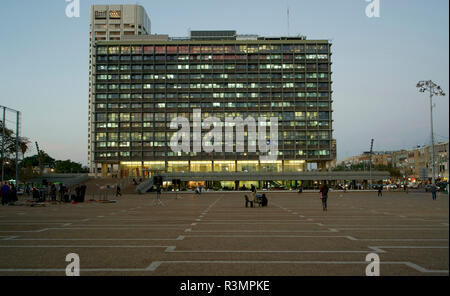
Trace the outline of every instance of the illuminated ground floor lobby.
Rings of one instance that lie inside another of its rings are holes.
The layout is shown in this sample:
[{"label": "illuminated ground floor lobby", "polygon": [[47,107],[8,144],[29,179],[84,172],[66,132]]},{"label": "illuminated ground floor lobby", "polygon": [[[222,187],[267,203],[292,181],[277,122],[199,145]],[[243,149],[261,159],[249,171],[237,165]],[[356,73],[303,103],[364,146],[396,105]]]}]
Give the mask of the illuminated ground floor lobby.
[{"label": "illuminated ground floor lobby", "polygon": [[[187,190],[201,186],[206,189],[217,190],[243,190],[250,189],[252,185],[259,189],[291,190],[300,188],[311,189],[317,189],[326,180],[331,187],[351,183],[355,185],[360,184],[366,185],[389,179],[389,172],[371,172],[367,171],[347,172],[334,172],[326,170],[326,162],[310,163],[304,160],[285,160],[269,161],[247,160],[240,161],[219,160],[211,161],[160,161],[138,162],[123,162],[116,164],[101,164],[97,177],[134,178],[139,184],[143,184],[143,193],[152,187],[151,181],[153,176],[162,176],[164,181],[163,188],[167,190]],[[180,180],[181,184],[176,187],[172,184],[172,180]],[[147,183],[150,188],[145,188]]]},{"label": "illuminated ground floor lobby", "polygon": [[[133,162],[105,163],[97,165],[97,175],[104,177],[109,177],[109,176],[121,178],[129,177],[146,178],[159,174],[166,173],[211,173],[256,172],[303,172],[307,170],[307,162],[304,160],[282,160],[270,161],[248,160],[239,161],[229,160],[221,160],[203,161],[155,161]],[[320,165],[324,166],[326,163],[321,163]]]}]

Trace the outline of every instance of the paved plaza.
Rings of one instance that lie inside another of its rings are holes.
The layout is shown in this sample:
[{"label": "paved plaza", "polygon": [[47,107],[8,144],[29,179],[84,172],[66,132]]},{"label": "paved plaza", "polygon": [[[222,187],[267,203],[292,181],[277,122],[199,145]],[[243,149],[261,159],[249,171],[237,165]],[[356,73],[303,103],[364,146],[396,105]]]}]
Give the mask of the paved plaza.
[{"label": "paved plaza", "polygon": [[127,195],[119,198],[117,203],[97,203],[50,205],[43,207],[18,206],[0,207],[0,275],[65,275],[67,253],[77,253],[80,257],[81,275],[205,276],[281,276],[338,275],[363,276],[367,265],[366,254],[377,253],[381,260],[381,275],[441,275],[448,276],[449,264],[449,200],[447,195],[441,194],[437,201],[432,201],[431,194],[386,192],[380,199],[375,192],[332,192],[329,198],[329,211],[323,213],[318,193],[268,193],[269,208],[245,208],[244,193],[214,193],[201,195],[181,194],[179,200],[172,194],[163,194],[164,206],[153,206],[154,195]]}]

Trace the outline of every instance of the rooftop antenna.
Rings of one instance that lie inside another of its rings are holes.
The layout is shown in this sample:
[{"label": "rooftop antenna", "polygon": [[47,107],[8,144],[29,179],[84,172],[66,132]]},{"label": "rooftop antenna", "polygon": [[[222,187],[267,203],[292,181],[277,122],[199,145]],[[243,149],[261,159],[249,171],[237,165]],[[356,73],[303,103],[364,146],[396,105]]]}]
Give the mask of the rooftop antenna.
[{"label": "rooftop antenna", "polygon": [[287,26],[288,30],[287,34],[289,38],[290,36],[290,9],[288,4],[287,6]]}]

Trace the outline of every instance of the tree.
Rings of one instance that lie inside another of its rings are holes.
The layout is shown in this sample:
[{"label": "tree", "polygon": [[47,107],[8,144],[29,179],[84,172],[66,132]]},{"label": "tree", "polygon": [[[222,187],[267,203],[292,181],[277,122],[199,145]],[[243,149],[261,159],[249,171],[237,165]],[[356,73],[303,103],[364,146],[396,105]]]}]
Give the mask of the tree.
[{"label": "tree", "polygon": [[59,160],[55,162],[55,172],[58,173],[88,173],[88,169],[83,167],[81,163],[72,162],[71,160],[61,161]]},{"label": "tree", "polygon": [[37,167],[39,166],[39,156],[41,159],[41,163],[45,168],[45,166],[53,168],[55,167],[55,159],[49,156],[46,152],[41,150],[39,155],[35,155],[25,158],[22,162],[22,167],[24,168]]},{"label": "tree", "polygon": [[[364,170],[368,171],[369,169],[368,165],[364,166],[364,164],[360,163],[361,164],[351,165],[347,165],[349,166],[341,165],[337,166],[332,170],[335,171],[364,171]],[[374,166],[373,167],[373,171],[388,171],[390,174],[391,178],[397,178],[402,176],[402,175],[399,169],[384,165],[376,165]]]},{"label": "tree", "polygon": [[[4,159],[0,159],[1,162],[4,162],[5,168],[5,178],[10,179],[15,178],[16,158],[16,140],[17,142],[16,134],[11,130],[6,127],[5,130],[5,138],[2,137],[0,144],[0,150],[2,143],[4,143],[5,151],[4,156],[3,154]],[[19,137],[19,160],[20,158],[20,153],[22,153],[22,158],[28,149],[29,141],[26,137]],[[4,122],[0,121],[0,134],[3,135],[3,123]]]}]

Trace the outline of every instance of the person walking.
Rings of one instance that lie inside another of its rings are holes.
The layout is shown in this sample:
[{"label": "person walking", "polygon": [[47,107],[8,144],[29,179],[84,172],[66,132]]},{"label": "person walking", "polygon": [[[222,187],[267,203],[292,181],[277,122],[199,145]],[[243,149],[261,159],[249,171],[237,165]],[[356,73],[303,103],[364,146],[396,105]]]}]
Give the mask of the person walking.
[{"label": "person walking", "polygon": [[60,201],[63,202],[64,198],[65,191],[65,187],[63,183],[61,183],[59,187],[59,189]]},{"label": "person walking", "polygon": [[10,193],[8,198],[8,202],[11,203],[16,203],[14,202],[18,201],[17,194],[17,190],[14,184],[11,184],[10,189]]},{"label": "person walking", "polygon": [[122,196],[121,192],[121,188],[119,184],[117,184],[116,189],[116,197],[121,196]]},{"label": "person walking", "polygon": [[1,186],[2,202],[2,206],[7,205],[8,205],[9,201],[10,188],[7,182],[6,181],[2,187]]},{"label": "person walking", "polygon": [[382,198],[382,194],[383,186],[382,185],[378,185],[378,197],[380,197],[381,196]]},{"label": "person walking", "polygon": [[323,211],[327,211],[327,203],[329,188],[327,185],[327,181],[326,180],[323,186],[322,186],[320,190],[322,202],[323,207]]},{"label": "person walking", "polygon": [[85,201],[86,194],[87,190],[87,186],[84,184],[82,184],[80,188],[80,195],[81,193],[80,199],[83,204]]},{"label": "person walking", "polygon": [[435,184],[433,184],[431,188],[432,195],[432,199],[435,200],[437,200],[437,188]]},{"label": "person walking", "polygon": [[32,192],[32,197],[35,202],[39,202],[40,200],[40,194],[39,190],[35,187],[33,185]]},{"label": "person walking", "polygon": [[158,184],[156,188],[156,194],[157,194],[156,198],[153,203],[154,206],[156,204],[164,206],[164,204],[161,200],[161,196],[162,190],[161,185]]},{"label": "person walking", "polygon": [[52,184],[50,188],[50,192],[51,200],[54,202],[56,202],[57,191],[56,186],[55,184]]}]

